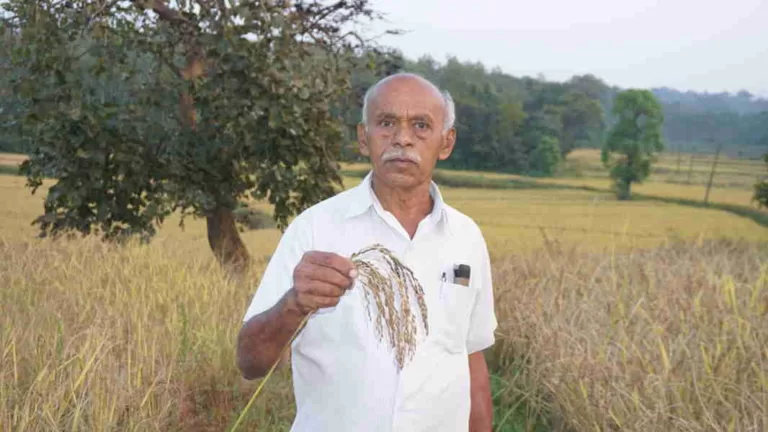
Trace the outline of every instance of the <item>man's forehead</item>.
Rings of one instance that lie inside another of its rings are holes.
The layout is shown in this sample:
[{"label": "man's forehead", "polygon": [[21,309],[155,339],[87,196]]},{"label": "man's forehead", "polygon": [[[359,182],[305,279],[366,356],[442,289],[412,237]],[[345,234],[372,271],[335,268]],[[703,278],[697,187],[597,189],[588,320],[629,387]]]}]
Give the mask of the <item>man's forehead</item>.
[{"label": "man's forehead", "polygon": [[411,115],[423,114],[425,115],[438,113],[442,111],[444,104],[444,99],[438,90],[426,83],[414,78],[404,77],[389,82],[383,83],[374,96],[371,102],[371,108],[376,112],[387,112],[398,113],[407,112]]}]

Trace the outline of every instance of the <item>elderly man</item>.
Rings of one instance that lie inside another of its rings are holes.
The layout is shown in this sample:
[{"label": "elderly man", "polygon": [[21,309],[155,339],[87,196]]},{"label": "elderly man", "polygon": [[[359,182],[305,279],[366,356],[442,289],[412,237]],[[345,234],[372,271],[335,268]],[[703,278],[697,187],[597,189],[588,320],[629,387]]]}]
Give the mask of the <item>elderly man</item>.
[{"label": "elderly man", "polygon": [[[449,158],[456,140],[454,105],[449,95],[418,75],[400,73],[381,80],[367,92],[358,132],[360,151],[370,158],[373,168],[361,184],[316,205],[299,215],[286,229],[246,313],[238,341],[237,353],[240,370],[248,380],[264,376],[305,316],[315,312],[292,344],[292,367],[297,413],[291,430],[300,432],[393,431],[491,431],[492,411],[488,371],[482,351],[494,343],[495,318],[490,264],[486,243],[478,226],[467,216],[446,204],[431,177],[437,161]],[[413,272],[424,289],[429,321],[429,335],[419,343],[412,359],[400,370],[396,365],[388,344],[379,342],[367,316],[363,288],[352,289],[358,272],[349,258],[352,253],[377,242],[394,252]],[[469,279],[454,278],[456,269],[469,270]]]}]

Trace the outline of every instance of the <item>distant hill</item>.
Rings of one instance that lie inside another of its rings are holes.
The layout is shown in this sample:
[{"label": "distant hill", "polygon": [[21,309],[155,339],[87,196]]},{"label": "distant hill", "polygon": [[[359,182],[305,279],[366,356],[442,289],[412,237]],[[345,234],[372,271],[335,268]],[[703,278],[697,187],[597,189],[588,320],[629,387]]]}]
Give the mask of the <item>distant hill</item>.
[{"label": "distant hill", "polygon": [[741,91],[735,94],[723,92],[717,93],[699,93],[690,91],[682,92],[668,87],[652,88],[651,90],[661,102],[667,105],[679,105],[689,111],[694,112],[734,112],[740,114],[756,114],[764,111],[768,111],[768,99],[754,95],[746,91]]},{"label": "distant hill", "polygon": [[734,156],[756,158],[768,152],[768,99],[762,98],[745,91],[741,91],[735,94],[722,92],[714,93],[683,92],[665,87],[651,89],[663,105],[665,116],[664,133],[668,150],[694,152],[712,152],[722,143],[724,153]]}]

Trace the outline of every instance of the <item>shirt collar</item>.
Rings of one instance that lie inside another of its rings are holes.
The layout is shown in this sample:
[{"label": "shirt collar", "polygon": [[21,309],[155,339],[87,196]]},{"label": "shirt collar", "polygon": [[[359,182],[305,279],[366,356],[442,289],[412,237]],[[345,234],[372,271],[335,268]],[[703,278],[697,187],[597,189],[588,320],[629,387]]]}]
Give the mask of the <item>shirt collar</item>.
[{"label": "shirt collar", "polygon": [[[373,191],[371,182],[373,174],[372,169],[364,178],[360,184],[351,190],[350,201],[351,201],[346,214],[346,218],[350,218],[361,215],[373,206],[375,202],[379,202]],[[434,181],[430,181],[430,194],[434,201],[434,205],[431,213],[429,217],[434,218],[436,223],[443,221],[447,223],[447,214],[444,201],[438,186]]]}]

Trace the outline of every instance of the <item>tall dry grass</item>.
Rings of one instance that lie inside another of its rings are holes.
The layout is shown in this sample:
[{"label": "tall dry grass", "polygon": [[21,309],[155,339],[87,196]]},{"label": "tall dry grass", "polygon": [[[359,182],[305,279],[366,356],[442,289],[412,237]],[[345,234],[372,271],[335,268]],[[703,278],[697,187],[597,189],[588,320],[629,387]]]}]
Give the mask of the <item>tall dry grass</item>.
[{"label": "tall dry grass", "polygon": [[[497,346],[488,354],[496,381],[496,421],[500,431],[510,424],[542,423],[542,414],[553,420],[548,427],[577,430],[676,431],[761,431],[768,427],[768,251],[753,245],[722,242],[706,242],[621,253],[586,254],[555,247],[527,255],[494,256],[499,333]],[[190,250],[188,241],[167,239],[145,246],[112,247],[91,239],[58,242],[0,239],[0,431],[98,430],[227,430],[246,403],[258,383],[241,381],[235,365],[234,343],[240,322],[264,264],[264,258],[244,281],[227,279],[213,260]],[[289,373],[285,368],[274,377],[249,412],[244,429],[264,431],[288,430],[294,412]]]},{"label": "tall dry grass", "polygon": [[[0,408],[0,431],[212,430],[219,431],[231,424],[257,384],[240,380],[235,364],[234,341],[244,312],[256,282],[228,280],[213,260],[189,259],[182,242],[118,248],[90,239],[61,242],[14,243],[0,239]],[[245,426],[265,430],[287,430],[293,413],[292,395],[285,370],[269,384],[262,398],[252,409]]]},{"label": "tall dry grass", "polygon": [[696,244],[676,244],[629,254],[578,254],[556,247],[527,256],[501,257],[496,261],[496,297],[500,324],[499,341],[492,354],[495,369],[508,371],[508,380],[517,382],[518,391],[508,395],[506,406],[521,398],[541,412],[559,417],[561,424],[551,423],[555,428],[583,431],[768,431],[768,250],[764,247],[727,241],[706,241]]}]

